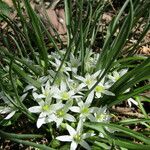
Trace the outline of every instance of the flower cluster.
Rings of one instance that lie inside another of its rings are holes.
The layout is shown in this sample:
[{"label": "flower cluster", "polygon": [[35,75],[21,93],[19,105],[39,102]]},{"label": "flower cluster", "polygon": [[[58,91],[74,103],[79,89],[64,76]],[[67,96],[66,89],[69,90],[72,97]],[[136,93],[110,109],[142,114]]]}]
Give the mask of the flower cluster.
[{"label": "flower cluster", "polygon": [[[65,51],[60,51],[59,54],[56,51],[49,56],[51,67],[49,71],[49,75],[40,78],[41,85],[41,89],[38,89],[32,85],[28,85],[24,90],[27,94],[31,90],[33,100],[32,102],[33,106],[27,109],[29,112],[38,114],[37,124],[37,128],[39,128],[45,124],[54,123],[59,130],[64,125],[70,135],[61,135],[55,138],[61,141],[71,142],[70,150],[75,150],[79,144],[86,149],[90,149],[89,144],[84,140],[87,138],[94,135],[94,133],[88,132],[84,129],[83,124],[85,121],[96,122],[109,122],[111,117],[110,116],[106,106],[102,107],[97,107],[97,102],[105,95],[115,96],[115,93],[111,92],[109,89],[119,78],[125,74],[127,70],[124,69],[118,72],[116,70],[113,72],[105,76],[95,87],[87,96],[88,91],[95,85],[102,72],[101,70],[94,72],[98,56],[98,55],[91,52],[87,52],[85,59],[84,75],[81,75],[81,70],[80,57],[77,58],[71,53],[69,61],[65,61],[56,77],[56,73],[60,66],[62,61],[61,59],[64,55]],[[7,103],[7,107],[0,107],[0,114],[11,113],[4,119],[9,119],[19,110],[14,110],[12,106]],[[74,124],[76,129],[72,128],[72,124]]]}]

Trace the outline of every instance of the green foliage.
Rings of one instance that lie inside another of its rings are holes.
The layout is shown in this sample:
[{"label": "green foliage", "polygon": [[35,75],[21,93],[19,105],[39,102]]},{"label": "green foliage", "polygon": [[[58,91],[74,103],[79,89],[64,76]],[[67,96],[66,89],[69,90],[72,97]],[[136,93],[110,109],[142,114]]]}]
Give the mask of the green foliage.
[{"label": "green foliage", "polygon": [[[100,22],[104,13],[109,6],[109,2],[104,0],[98,1],[90,1],[78,0],[74,3],[77,10],[73,11],[73,3],[69,0],[64,0],[67,31],[67,45],[63,45],[63,41],[60,41],[63,48],[58,48],[58,41],[62,39],[57,39],[51,35],[39,16],[31,7],[29,0],[24,0],[24,6],[22,7],[19,0],[13,0],[14,6],[18,16],[18,21],[17,23],[6,15],[10,11],[9,7],[0,0],[0,9],[3,8],[0,16],[2,20],[8,24],[8,29],[11,29],[11,34],[7,29],[3,29],[0,35],[2,42],[0,46],[0,114],[0,125],[3,129],[16,123],[20,116],[25,115],[26,120],[33,123],[37,122],[37,128],[40,119],[37,115],[33,115],[32,112],[36,113],[34,108],[41,107],[38,113],[42,113],[48,110],[52,111],[55,108],[53,115],[63,115],[69,112],[77,121],[69,123],[66,119],[59,127],[57,119],[49,122],[44,122],[39,126],[44,130],[46,135],[48,135],[51,148],[47,146],[28,141],[28,139],[41,138],[42,135],[27,134],[23,135],[17,135],[0,130],[0,136],[7,139],[30,146],[45,150],[52,150],[53,148],[64,149],[70,147],[57,141],[61,135],[66,134],[66,129],[76,128],[75,133],[79,126],[82,121],[85,134],[93,136],[82,140],[82,133],[77,134],[73,137],[72,141],[76,140],[76,144],[83,146],[83,141],[86,140],[93,149],[142,149],[146,150],[150,149],[150,140],[144,132],[139,133],[126,127],[139,124],[149,129],[150,118],[143,105],[143,102],[150,102],[148,98],[143,96],[139,96],[140,93],[150,90],[149,80],[150,64],[150,58],[145,56],[134,55],[140,43],[150,28],[150,18],[149,14],[150,2],[146,0],[126,0],[124,4],[106,28],[106,31],[99,31],[101,26]],[[117,105],[129,99],[132,98],[138,103],[138,108],[145,117],[140,119],[130,118],[112,123],[111,118],[107,112],[107,108]],[[137,42],[128,47],[128,43],[140,26],[144,26],[137,40]],[[97,33],[101,33],[104,42],[97,47],[99,51],[97,52],[92,48],[96,45],[97,39]],[[91,114],[97,122],[84,118],[89,110],[93,111]],[[82,101],[82,106],[87,106],[78,114],[69,111],[74,110],[74,106],[79,110]],[[77,91],[72,97],[67,93],[66,88],[72,89]],[[140,17],[143,22],[138,25]],[[61,110],[57,110],[62,104],[63,106]],[[88,81],[87,83],[86,77],[90,77]],[[102,83],[108,83],[105,87]],[[94,77],[94,82],[88,86],[93,80]],[[99,118],[96,116],[99,111]],[[22,10],[25,10],[26,16]],[[53,90],[54,95],[50,93]],[[94,106],[97,111],[94,112]],[[52,44],[52,48],[48,47]],[[100,91],[100,95],[96,94]],[[80,85],[83,88],[79,89]],[[93,91],[93,96],[90,95]],[[46,104],[42,105],[43,101]],[[70,96],[70,99],[66,99]]]}]

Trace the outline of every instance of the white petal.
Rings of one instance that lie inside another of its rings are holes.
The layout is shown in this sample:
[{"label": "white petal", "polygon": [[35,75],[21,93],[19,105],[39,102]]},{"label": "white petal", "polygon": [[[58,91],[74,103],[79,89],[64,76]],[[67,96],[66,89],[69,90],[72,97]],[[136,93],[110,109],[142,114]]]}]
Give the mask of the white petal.
[{"label": "white petal", "polygon": [[76,106],[72,106],[71,108],[70,106],[70,110],[74,112],[79,113],[80,112],[80,108]]},{"label": "white petal", "polygon": [[66,127],[70,135],[75,135],[76,133],[75,129],[71,127],[71,126],[67,124]]},{"label": "white petal", "polygon": [[84,83],[82,83],[77,87],[76,92],[78,92],[79,91],[86,86]]},{"label": "white petal", "polygon": [[102,94],[98,92],[96,92],[96,97],[99,98],[103,95]]},{"label": "white petal", "polygon": [[97,78],[101,71],[100,70],[96,72],[91,76],[95,79],[96,78]]},{"label": "white petal", "polygon": [[50,84],[49,80],[48,80],[45,86],[45,90],[48,91],[46,90],[50,90]]},{"label": "white petal", "polygon": [[36,89],[34,86],[30,85],[28,85],[28,87],[27,85],[23,91],[24,92],[25,92],[31,89]]},{"label": "white petal", "polygon": [[81,76],[74,76],[75,78],[83,82],[86,81],[84,80],[86,79]]},{"label": "white petal", "polygon": [[94,95],[94,91],[91,91],[91,92],[88,96],[85,103],[87,104],[91,104],[92,100],[93,102]]},{"label": "white petal", "polygon": [[120,76],[123,76],[126,72],[127,74],[128,69],[122,69],[120,73]]},{"label": "white petal", "polygon": [[37,113],[41,112],[41,106],[32,106],[34,107],[30,107],[28,110],[33,113]]},{"label": "white petal", "polygon": [[70,91],[67,93],[71,96],[70,97],[74,95],[75,94],[74,91]]},{"label": "white petal", "polygon": [[115,96],[115,94],[107,90],[106,89],[103,93],[107,95]]},{"label": "white petal", "polygon": [[23,101],[26,97],[28,93],[26,93],[21,96],[21,101]]},{"label": "white petal", "polygon": [[56,121],[57,117],[53,114],[48,115],[48,118],[45,119],[47,119],[47,123],[48,121],[49,123],[55,121]]},{"label": "white petal", "polygon": [[65,119],[71,122],[75,122],[76,121],[75,117],[69,114],[66,114],[64,118]]},{"label": "white petal", "polygon": [[63,121],[63,118],[57,118],[57,120],[55,120],[57,128],[59,128],[59,127]]},{"label": "white petal", "polygon": [[10,119],[16,112],[17,111],[13,111],[4,118],[6,119]]},{"label": "white petal", "polygon": [[74,141],[72,141],[70,148],[70,150],[76,150],[78,144]]},{"label": "white petal", "polygon": [[46,97],[42,94],[33,93],[34,100],[35,99],[41,99]]},{"label": "white petal", "polygon": [[114,77],[110,75],[108,75],[108,78],[114,82],[116,82]]},{"label": "white petal", "polygon": [[83,128],[83,121],[84,120],[80,119],[77,126],[77,132],[82,132]]},{"label": "white petal", "polygon": [[85,133],[82,135],[82,139],[85,139],[91,137],[95,135],[94,133]]},{"label": "white petal", "polygon": [[0,106],[0,114],[5,114],[11,112],[13,110],[9,107],[4,107],[6,106],[2,107],[4,106]]},{"label": "white petal", "polygon": [[66,83],[62,81],[60,85],[61,92],[62,91],[66,91],[67,90]]},{"label": "white petal", "polygon": [[38,120],[37,121],[37,128],[39,128],[43,125],[41,124],[45,124],[45,114],[43,113],[42,112],[39,116]]},{"label": "white petal", "polygon": [[88,143],[83,140],[83,141],[79,143],[79,144],[87,150],[91,150],[91,149]]},{"label": "white petal", "polygon": [[95,117],[91,114],[90,114],[86,117],[92,122],[94,122],[95,121]]},{"label": "white petal", "polygon": [[58,140],[63,141],[66,142],[64,141],[68,142],[72,141],[72,140],[71,136],[67,135],[63,135],[65,136],[59,136],[55,138]]}]

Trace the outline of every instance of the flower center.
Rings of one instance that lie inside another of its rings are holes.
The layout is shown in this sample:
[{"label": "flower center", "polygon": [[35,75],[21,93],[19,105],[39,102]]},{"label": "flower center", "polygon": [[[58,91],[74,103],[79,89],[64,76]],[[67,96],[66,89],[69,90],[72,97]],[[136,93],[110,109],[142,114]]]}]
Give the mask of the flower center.
[{"label": "flower center", "polygon": [[95,89],[95,91],[100,93],[104,91],[104,87],[99,85],[97,85]]},{"label": "flower center", "polygon": [[82,138],[81,139],[81,134],[76,134],[73,136],[74,142],[75,140],[78,144],[80,142]]},{"label": "flower center", "polygon": [[91,79],[87,79],[85,83],[88,85],[91,85],[92,81]]},{"label": "flower center", "polygon": [[89,108],[88,107],[84,107],[81,112],[83,114],[87,114],[89,112]]},{"label": "flower center", "polygon": [[48,105],[44,105],[42,108],[43,111],[48,111],[49,110],[49,106]]},{"label": "flower center", "polygon": [[68,100],[70,96],[69,95],[67,92],[63,92],[62,91],[61,96],[63,100]]},{"label": "flower center", "polygon": [[66,113],[62,110],[58,110],[60,111],[57,111],[57,116],[59,117],[63,117],[65,114]]},{"label": "flower center", "polygon": [[106,119],[106,115],[104,114],[99,114],[101,115],[97,115],[96,118],[98,121],[104,121]]}]

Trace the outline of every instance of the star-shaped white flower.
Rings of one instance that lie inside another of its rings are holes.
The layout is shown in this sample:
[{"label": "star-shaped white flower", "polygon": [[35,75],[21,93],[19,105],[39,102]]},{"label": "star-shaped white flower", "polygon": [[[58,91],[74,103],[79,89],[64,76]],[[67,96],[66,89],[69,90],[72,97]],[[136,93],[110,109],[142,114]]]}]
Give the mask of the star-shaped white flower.
[{"label": "star-shaped white flower", "polygon": [[78,80],[73,80],[69,78],[66,80],[67,86],[68,84],[69,89],[74,91],[74,93],[80,93],[81,94],[80,90],[81,92],[82,90],[85,86],[85,84],[83,83],[80,84]]},{"label": "star-shaped white flower", "polygon": [[60,126],[64,119],[65,120],[66,120],[70,122],[75,122],[76,120],[74,116],[68,113],[66,112],[68,112],[70,107],[72,106],[73,102],[73,101],[71,100],[67,101],[67,102],[64,106],[64,107],[56,111],[54,116],[50,116],[54,118],[48,118],[51,120],[53,119],[55,121],[53,122],[57,122],[56,123],[57,128]]},{"label": "star-shaped white flower", "polygon": [[98,98],[102,97],[102,94],[111,95],[111,96],[115,96],[115,94],[110,91],[106,90],[111,86],[109,84],[105,83],[104,84],[104,80],[103,78],[101,82],[99,82],[99,83],[95,88],[94,90],[95,92],[96,97]]},{"label": "star-shaped white flower", "polygon": [[[56,58],[55,59],[55,63],[51,61],[50,61],[53,66],[56,67],[56,71],[58,71],[59,68],[62,62],[62,61]],[[66,66],[66,64],[64,62],[63,65],[60,71],[60,72],[65,73],[68,75],[69,75],[68,71],[71,71],[71,68]]]},{"label": "star-shaped white flower", "polygon": [[85,78],[81,76],[77,76],[77,75],[74,77],[84,83],[84,86],[87,86],[89,89],[96,83],[97,79],[98,75],[99,77],[100,71],[99,71],[95,72],[95,73],[91,75],[88,73],[85,75]]},{"label": "star-shaped white flower", "polygon": [[75,74],[77,74],[78,67],[81,65],[80,61],[81,63],[80,58],[76,58],[71,52],[70,57],[70,62],[67,62],[68,66],[70,67],[72,72]]},{"label": "star-shaped white flower", "polygon": [[45,98],[48,96],[52,96],[51,97],[54,95],[55,91],[53,85],[51,88],[49,81],[50,80],[48,80],[45,85],[41,86],[42,93],[40,94],[38,94],[38,93],[34,91],[33,94],[34,99],[36,100],[40,99]]},{"label": "star-shaped white flower", "polygon": [[115,72],[114,70],[111,75],[110,73],[108,76],[108,78],[114,83],[118,80],[126,73],[127,73],[128,69],[123,69],[119,71],[119,72],[115,70]]},{"label": "star-shaped white flower", "polygon": [[60,90],[56,85],[54,89],[55,93],[53,97],[59,100],[67,100],[79,97],[82,97],[80,96],[76,96],[74,91],[72,90],[68,90],[67,85],[63,80],[60,85]]},{"label": "star-shaped white flower", "polygon": [[96,107],[94,111],[94,115],[95,119],[94,122],[109,122],[111,117],[110,116],[107,110],[107,107],[105,106],[103,107],[99,107],[101,108]]},{"label": "star-shaped white flower", "polygon": [[70,126],[71,125],[66,124],[66,127],[70,135],[68,135],[60,136],[56,137],[56,139],[64,142],[71,142],[70,150],[76,150],[76,149],[78,145],[78,144],[85,148],[85,149],[90,150],[92,149],[90,148],[89,144],[84,140],[89,137],[94,136],[94,134],[92,133],[82,133],[83,131],[83,123],[81,119],[79,122],[76,130]]},{"label": "star-shaped white flower", "polygon": [[88,96],[85,102],[85,104],[81,99],[77,100],[77,102],[78,106],[74,106],[70,107],[70,110],[73,112],[80,113],[80,118],[84,120],[84,122],[87,117],[89,120],[93,120],[93,115],[92,115],[94,108],[95,107],[90,107],[93,99],[94,97],[94,92],[92,91]]},{"label": "star-shaped white flower", "polygon": [[41,99],[38,101],[37,101],[39,105],[40,106],[34,106],[29,108],[29,111],[33,113],[38,113],[40,114],[37,121],[37,127],[39,128],[43,125],[41,124],[45,124],[45,123],[54,121],[53,119],[49,120],[51,119],[49,118],[53,118],[54,114],[57,110],[62,108],[63,106],[64,105],[60,102],[59,102],[55,104],[51,104],[52,100],[52,99],[51,95],[50,95],[46,97],[45,101]]}]

